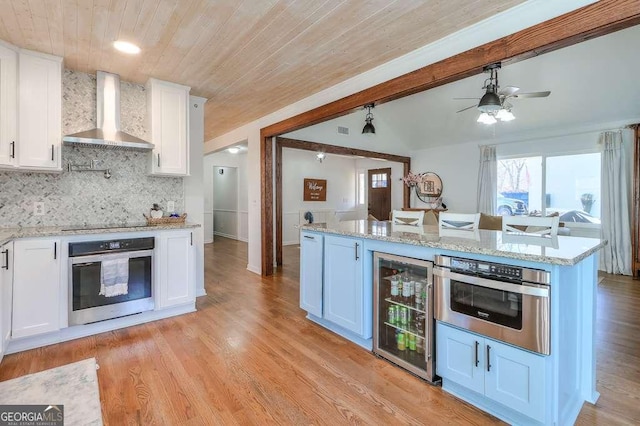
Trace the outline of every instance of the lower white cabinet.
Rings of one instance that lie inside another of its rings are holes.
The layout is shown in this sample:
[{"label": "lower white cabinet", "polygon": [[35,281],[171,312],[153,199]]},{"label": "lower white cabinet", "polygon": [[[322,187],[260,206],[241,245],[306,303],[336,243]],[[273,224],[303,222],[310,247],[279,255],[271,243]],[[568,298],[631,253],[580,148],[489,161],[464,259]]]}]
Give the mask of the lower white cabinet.
[{"label": "lower white cabinet", "polygon": [[437,373],[445,381],[449,380],[456,383],[535,420],[543,422],[545,410],[545,363],[546,357],[513,347],[497,341],[439,323],[436,330]]},{"label": "lower white cabinet", "polygon": [[156,260],[158,283],[155,301],[156,309],[160,309],[195,302],[195,248],[193,244],[193,233],[189,231],[162,232],[157,238],[158,246],[158,256]]},{"label": "lower white cabinet", "polygon": [[364,312],[363,251],[363,239],[333,236],[325,236],[324,265],[323,314],[323,318],[359,335],[365,335],[363,316]]},{"label": "lower white cabinet", "polygon": [[300,244],[301,248],[300,259],[300,307],[315,316],[322,317],[323,310],[323,235],[306,232],[301,232],[301,237]]},{"label": "lower white cabinet", "polygon": [[12,305],[13,295],[12,297],[13,281],[13,243],[7,243],[0,248],[0,334],[0,362],[5,352],[11,335]]},{"label": "lower white cabinet", "polygon": [[14,246],[12,338],[18,338],[37,335],[48,332],[59,330],[60,306],[60,276],[61,272],[60,249],[60,239],[39,238],[35,239],[15,240]]}]

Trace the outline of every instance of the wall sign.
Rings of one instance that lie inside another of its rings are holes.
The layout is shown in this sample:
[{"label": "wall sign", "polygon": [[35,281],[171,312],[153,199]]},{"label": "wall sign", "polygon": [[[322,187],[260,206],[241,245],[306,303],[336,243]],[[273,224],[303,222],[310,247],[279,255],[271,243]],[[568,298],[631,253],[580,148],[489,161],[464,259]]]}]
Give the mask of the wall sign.
[{"label": "wall sign", "polygon": [[304,180],[303,201],[326,201],[326,193],[327,181],[323,179],[317,179],[305,178]]}]

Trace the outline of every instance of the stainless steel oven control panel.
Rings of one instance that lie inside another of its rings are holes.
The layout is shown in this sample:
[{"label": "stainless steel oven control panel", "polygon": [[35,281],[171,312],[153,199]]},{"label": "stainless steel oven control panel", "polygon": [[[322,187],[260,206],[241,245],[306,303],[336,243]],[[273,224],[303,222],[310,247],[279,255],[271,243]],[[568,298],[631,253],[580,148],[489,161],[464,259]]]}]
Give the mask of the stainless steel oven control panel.
[{"label": "stainless steel oven control panel", "polygon": [[523,281],[541,284],[549,284],[550,279],[550,275],[548,271],[520,267],[516,266],[484,261],[446,256],[435,256],[435,263],[439,266],[447,267],[463,274],[483,276],[489,278],[494,278],[511,281]]}]

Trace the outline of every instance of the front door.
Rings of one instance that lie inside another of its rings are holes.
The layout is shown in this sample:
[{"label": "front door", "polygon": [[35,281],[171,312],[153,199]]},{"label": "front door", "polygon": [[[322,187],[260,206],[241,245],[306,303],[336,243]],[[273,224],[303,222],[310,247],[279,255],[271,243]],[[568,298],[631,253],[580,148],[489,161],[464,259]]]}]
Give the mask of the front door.
[{"label": "front door", "polygon": [[389,220],[391,209],[391,168],[385,168],[383,169],[376,169],[368,170],[368,213],[372,215],[379,220]]}]

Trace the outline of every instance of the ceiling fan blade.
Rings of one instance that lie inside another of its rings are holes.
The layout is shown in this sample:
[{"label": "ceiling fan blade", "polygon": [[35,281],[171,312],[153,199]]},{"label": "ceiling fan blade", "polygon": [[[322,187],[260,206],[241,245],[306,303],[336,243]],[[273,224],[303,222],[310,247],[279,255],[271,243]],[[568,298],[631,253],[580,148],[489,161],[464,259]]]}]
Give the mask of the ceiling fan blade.
[{"label": "ceiling fan blade", "polygon": [[465,108],[458,111],[456,112],[458,113],[477,107],[477,105],[475,104]]},{"label": "ceiling fan blade", "polygon": [[549,96],[551,92],[549,91],[544,91],[540,92],[520,93],[512,96],[515,98],[534,98],[547,97]]},{"label": "ceiling fan blade", "polygon": [[480,98],[476,97],[466,97],[462,98],[458,97],[459,98],[451,98],[454,100],[480,100]]},{"label": "ceiling fan blade", "polygon": [[518,87],[512,86],[508,86],[506,87],[498,93],[499,95],[507,97],[509,96],[513,96],[516,92],[520,90],[520,88]]}]

